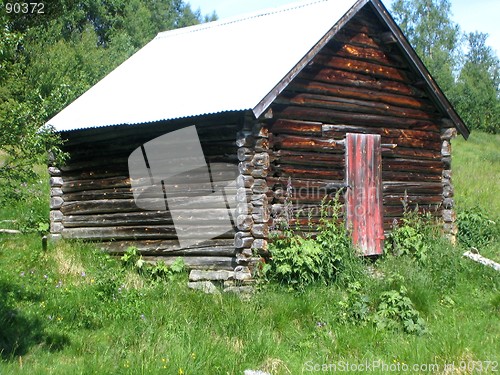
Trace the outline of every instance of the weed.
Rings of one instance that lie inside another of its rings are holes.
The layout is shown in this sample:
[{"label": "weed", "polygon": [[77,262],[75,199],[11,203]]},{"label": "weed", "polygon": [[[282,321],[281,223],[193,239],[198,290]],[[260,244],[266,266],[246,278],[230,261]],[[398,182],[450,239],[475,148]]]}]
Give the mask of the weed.
[{"label": "weed", "polygon": [[496,222],[489,218],[485,211],[478,207],[476,207],[466,210],[460,210],[457,215],[458,233],[458,241],[467,247],[472,247],[481,248],[488,245],[494,241],[494,239],[499,237],[500,231],[500,226]]},{"label": "weed", "polygon": [[380,295],[380,301],[373,319],[375,324],[378,329],[383,329],[396,330],[401,329],[406,333],[422,335],[426,332],[425,322],[420,316],[418,311],[414,307],[412,302],[407,295],[407,291],[405,287],[401,287],[399,291],[395,290],[392,290],[384,292]]}]

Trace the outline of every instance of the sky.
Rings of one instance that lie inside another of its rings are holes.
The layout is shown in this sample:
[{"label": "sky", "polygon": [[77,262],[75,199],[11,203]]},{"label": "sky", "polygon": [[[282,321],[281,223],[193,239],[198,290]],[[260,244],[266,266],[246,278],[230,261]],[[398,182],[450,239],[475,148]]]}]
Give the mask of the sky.
[{"label": "sky", "polygon": [[[450,0],[452,7],[452,19],[461,26],[462,31],[467,32],[479,31],[490,35],[486,43],[494,49],[499,57],[500,55],[500,23],[498,16],[500,13],[500,0]],[[202,14],[211,14],[214,10],[220,19],[268,8],[277,7],[291,3],[297,0],[186,0],[191,6],[192,10],[200,9]],[[383,3],[390,9],[391,0],[383,0]]]}]

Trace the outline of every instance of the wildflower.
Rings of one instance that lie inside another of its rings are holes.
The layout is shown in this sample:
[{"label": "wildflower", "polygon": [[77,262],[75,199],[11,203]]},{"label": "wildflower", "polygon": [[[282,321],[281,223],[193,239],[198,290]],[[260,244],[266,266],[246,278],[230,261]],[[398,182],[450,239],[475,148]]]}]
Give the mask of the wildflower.
[{"label": "wildflower", "polygon": [[82,277],[85,277],[86,275],[85,271],[82,271],[81,274]]},{"label": "wildflower", "polygon": [[62,286],[62,282],[60,279],[56,286],[56,288],[60,288]]},{"label": "wildflower", "polygon": [[96,281],[93,279],[91,279],[90,282],[93,283]]},{"label": "wildflower", "polygon": [[45,274],[43,275],[44,279],[47,279],[49,277]]},{"label": "wildflower", "polygon": [[143,314],[141,314],[140,317],[142,320],[145,320],[145,315]]},{"label": "wildflower", "polygon": [[179,368],[178,373],[178,375],[184,375],[184,372],[182,368]]},{"label": "wildflower", "polygon": [[30,275],[31,273],[32,275],[35,273],[34,269],[31,269],[30,271]]},{"label": "wildflower", "polygon": [[20,271],[20,276],[23,277],[25,276],[25,272],[23,270],[21,273]]},{"label": "wildflower", "polygon": [[196,355],[193,351],[193,353],[191,353],[191,356],[193,360],[196,359]]}]

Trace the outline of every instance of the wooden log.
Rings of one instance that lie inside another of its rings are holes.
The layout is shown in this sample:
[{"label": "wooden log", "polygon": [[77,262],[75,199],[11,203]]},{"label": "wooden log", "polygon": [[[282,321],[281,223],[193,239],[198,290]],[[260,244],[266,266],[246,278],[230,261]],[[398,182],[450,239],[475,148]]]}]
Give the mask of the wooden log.
[{"label": "wooden log", "polygon": [[336,96],[306,93],[297,93],[285,92],[274,101],[278,104],[289,104],[319,108],[323,108],[350,112],[372,114],[377,114],[397,117],[418,119],[431,120],[436,120],[440,117],[438,114],[427,112],[420,109],[416,109],[401,107],[392,104],[382,103],[375,101],[341,97],[342,96]]},{"label": "wooden log", "polygon": [[303,137],[288,135],[280,135],[273,138],[273,147],[278,149],[311,151],[311,150],[327,152],[335,152],[337,153],[344,152],[344,145],[340,142],[330,138],[327,139],[315,137]]},{"label": "wooden log", "polygon": [[[65,215],[79,215],[86,214],[136,212],[141,210],[133,199],[106,199],[102,200],[83,201],[71,202],[62,203],[61,210]],[[197,210],[215,208],[221,207],[221,199],[216,200],[213,196],[194,196],[187,199],[183,196],[169,199],[169,202],[173,204],[178,209]],[[161,199],[153,199],[145,198],[142,203],[149,205],[149,207],[158,207],[161,211],[162,205],[166,202]],[[50,207],[54,209],[59,207]]]},{"label": "wooden log", "polygon": [[325,166],[333,168],[344,168],[345,157],[344,154],[339,154],[323,153],[302,151],[284,150],[272,151],[272,156],[275,162],[279,163],[318,166]]},{"label": "wooden log", "polygon": [[381,92],[387,92],[405,96],[422,98],[426,96],[423,91],[413,86],[406,83],[380,79],[357,73],[322,67],[315,67],[313,64],[312,68],[308,68],[299,75],[301,79],[339,85],[344,85],[348,87],[358,87],[370,90],[377,90]]},{"label": "wooden log", "polygon": [[57,210],[61,208],[63,206],[64,202],[63,198],[58,196],[54,197],[51,197],[50,200],[49,206],[51,210]]},{"label": "wooden log", "polygon": [[252,186],[252,192],[256,194],[263,194],[267,192],[268,190],[268,188],[267,183],[265,179],[255,179]]},{"label": "wooden log", "polygon": [[236,201],[239,203],[249,203],[251,200],[252,195],[252,191],[251,189],[243,188],[238,188],[236,195]]},{"label": "wooden log", "polygon": [[257,178],[263,179],[264,178],[268,176],[269,170],[267,169],[256,169],[251,172],[252,177]]},{"label": "wooden log", "polygon": [[50,196],[53,197],[62,197],[63,195],[63,190],[60,188],[51,188],[50,191]]},{"label": "wooden log", "polygon": [[296,78],[289,86],[287,90],[299,93],[321,94],[323,95],[341,98],[350,98],[354,99],[372,101],[400,107],[404,107],[423,110],[424,112],[436,113],[436,109],[431,102],[423,98],[412,96],[401,95],[390,92],[354,86],[350,86],[333,83],[329,83],[318,81]]},{"label": "wooden log", "polygon": [[270,160],[270,158],[268,152],[259,152],[254,155],[252,159],[252,163],[256,169],[264,169],[264,170],[269,168]]},{"label": "wooden log", "polygon": [[[237,261],[235,257],[204,256],[182,256],[185,265],[188,269],[215,270],[233,270],[238,265]],[[178,259],[178,256],[164,257],[166,256],[144,256],[143,258],[145,261],[154,263],[159,262],[163,262],[167,265],[170,265]]]},{"label": "wooden log", "polygon": [[274,134],[282,134],[303,135],[322,136],[322,123],[309,121],[286,120],[282,119],[279,119],[271,125],[270,131]]},{"label": "wooden log", "polygon": [[54,177],[61,176],[61,170],[58,168],[53,166],[49,166],[51,167],[48,167],[48,172],[50,176]]},{"label": "wooden log", "polygon": [[411,138],[437,142],[441,141],[440,140],[439,134],[435,132],[423,131],[408,129],[398,129],[382,127],[362,126],[358,126],[339,124],[322,124],[322,135],[326,137],[334,137],[340,134],[351,133],[378,134],[387,139],[402,138]]},{"label": "wooden log", "polygon": [[403,82],[411,82],[411,78],[405,70],[382,65],[378,63],[369,62],[352,58],[348,58],[336,55],[332,56],[326,52],[320,52],[315,56],[314,60],[316,64],[320,64],[329,67],[342,70],[351,71],[368,75],[374,77]]},{"label": "wooden log", "polygon": [[254,185],[255,181],[253,177],[251,176],[245,175],[241,175],[241,174],[237,177],[236,184],[237,188],[250,188]]},{"label": "wooden log", "polygon": [[252,159],[254,152],[252,149],[245,147],[238,148],[237,155],[239,161],[248,161]]},{"label": "wooden log", "polygon": [[446,140],[444,140],[442,141],[441,154],[444,156],[451,156],[451,145],[450,141]]},{"label": "wooden log", "polygon": [[51,188],[59,188],[63,186],[63,181],[62,177],[50,177],[49,182]]},{"label": "wooden log", "polygon": [[269,236],[269,227],[267,224],[263,223],[261,224],[256,224],[252,227],[251,232],[252,236],[255,238],[268,238]]},{"label": "wooden log", "polygon": [[[172,225],[163,225],[159,226],[136,226],[114,227],[95,227],[73,228],[64,228],[61,233],[63,238],[72,239],[79,238],[77,239],[96,240],[102,241],[109,240],[121,240],[144,239],[177,239],[177,235],[176,228]],[[207,238],[216,237],[221,237],[232,238],[234,235],[234,231],[227,231],[220,235],[221,231],[226,230],[225,226],[220,227],[210,226],[200,228],[198,233],[193,234],[192,239],[199,239],[203,240]]]},{"label": "wooden log", "polygon": [[240,231],[235,234],[234,241],[234,247],[238,249],[245,248],[250,248],[254,240],[250,232],[244,232]]},{"label": "wooden log", "polygon": [[444,209],[442,212],[442,217],[444,222],[455,222],[456,220],[456,215],[453,209]]},{"label": "wooden log", "polygon": [[51,210],[49,214],[50,221],[53,222],[60,222],[63,220],[64,216],[61,211],[57,210]]},{"label": "wooden log", "polygon": [[233,243],[233,239],[214,239],[206,241],[183,248],[180,248],[178,240],[151,240],[129,241],[123,241],[103,242],[100,247],[113,254],[122,254],[126,252],[129,247],[135,247],[143,255],[160,255],[171,256],[176,255],[197,256],[234,256],[236,252]]},{"label": "wooden log", "polygon": [[344,58],[368,62],[385,67],[389,67],[403,70],[404,72],[407,68],[409,66],[399,59],[393,57],[379,48],[375,47],[361,46],[349,43],[338,43],[331,47],[327,47],[322,50],[324,53]]},{"label": "wooden log", "polygon": [[382,177],[384,180],[395,181],[409,181],[432,182],[437,182],[441,181],[441,176],[439,175],[425,174],[417,172],[399,171],[382,171]]},{"label": "wooden log", "polygon": [[66,228],[79,227],[94,227],[99,226],[103,227],[137,225],[152,225],[173,224],[172,218],[169,212],[165,211],[144,211],[140,212],[114,213],[105,214],[83,215],[68,215],[60,218]]},{"label": "wooden log", "polygon": [[248,231],[252,228],[253,224],[253,219],[251,215],[238,215],[236,221],[236,227],[241,231]]},{"label": "wooden log", "polygon": [[365,125],[369,123],[375,126],[381,126],[403,128],[434,131],[438,131],[437,125],[431,121],[406,118],[399,118],[389,116],[339,111],[327,109],[310,108],[290,105],[286,106],[280,105],[275,105],[274,110],[277,117],[288,119],[305,120],[310,120],[314,119],[330,123],[333,122],[346,123],[356,125]]},{"label": "wooden log", "polygon": [[264,152],[268,150],[269,148],[269,140],[266,138],[260,138],[255,141],[255,143],[254,148],[256,152]]},{"label": "wooden log", "polygon": [[240,174],[244,175],[248,175],[252,173],[254,169],[254,166],[252,162],[250,161],[243,161],[238,164],[238,170]]},{"label": "wooden log", "polygon": [[326,168],[300,168],[300,166],[295,166],[287,165],[279,165],[273,166],[273,171],[276,175],[283,176],[290,176],[293,178],[308,178],[312,179],[314,178],[336,180],[342,180],[344,177],[344,170],[334,170]]},{"label": "wooden log", "polygon": [[18,230],[8,229],[4,229],[0,228],[0,234],[21,234],[22,232]]},{"label": "wooden log", "polygon": [[439,195],[443,189],[441,182],[424,182],[410,181],[406,182],[396,181],[383,181],[383,190],[384,194],[404,193],[406,191],[413,194],[419,193]]}]

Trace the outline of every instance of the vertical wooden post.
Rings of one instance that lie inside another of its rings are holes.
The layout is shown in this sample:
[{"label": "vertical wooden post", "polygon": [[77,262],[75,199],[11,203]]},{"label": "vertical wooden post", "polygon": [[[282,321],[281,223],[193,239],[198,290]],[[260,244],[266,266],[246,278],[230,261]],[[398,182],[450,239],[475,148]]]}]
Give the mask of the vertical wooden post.
[{"label": "vertical wooden post", "polygon": [[346,196],[346,215],[348,228],[350,229],[354,245],[360,249],[363,255],[369,256],[382,254],[384,237],[383,224],[382,168],[381,147],[381,135],[348,133],[346,137],[346,181],[348,186]]}]

